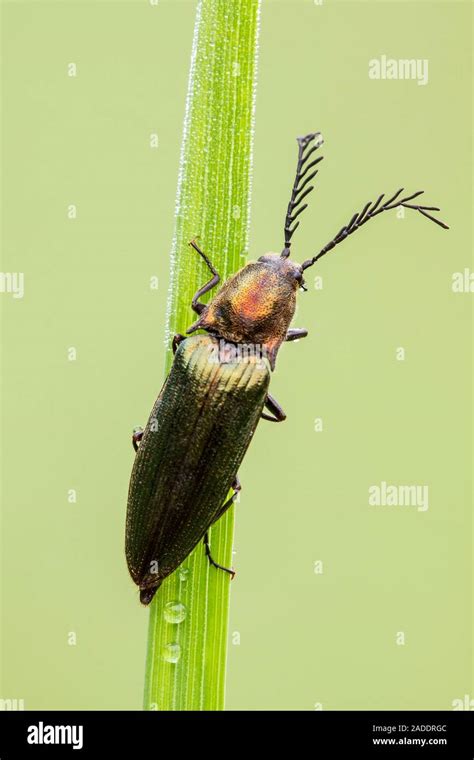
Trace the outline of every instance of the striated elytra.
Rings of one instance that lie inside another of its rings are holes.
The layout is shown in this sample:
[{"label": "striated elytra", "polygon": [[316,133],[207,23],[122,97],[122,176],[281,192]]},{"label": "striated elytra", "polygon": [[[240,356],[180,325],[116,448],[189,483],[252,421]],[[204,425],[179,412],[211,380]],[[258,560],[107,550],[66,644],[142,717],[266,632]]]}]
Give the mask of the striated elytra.
[{"label": "striated elytra", "polygon": [[235,482],[238,469],[251,440],[263,408],[270,379],[269,362],[263,357],[247,354],[243,357],[209,335],[199,335],[185,339],[179,344],[170,373],[154,406],[138,447],[130,481],[126,528],[126,555],[130,574],[140,589],[141,602],[148,604],[163,580],[183,562],[210,527],[232,503],[232,497],[226,501],[227,494]]}]

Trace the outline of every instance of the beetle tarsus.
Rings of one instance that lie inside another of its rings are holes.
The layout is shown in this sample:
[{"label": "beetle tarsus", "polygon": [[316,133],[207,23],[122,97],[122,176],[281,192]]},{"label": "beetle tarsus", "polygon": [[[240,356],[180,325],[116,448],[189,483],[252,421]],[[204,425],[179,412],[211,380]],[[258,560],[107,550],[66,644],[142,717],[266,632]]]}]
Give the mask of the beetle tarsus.
[{"label": "beetle tarsus", "polygon": [[144,432],[143,428],[139,427],[137,427],[133,429],[132,438],[132,444],[135,451],[136,453],[138,450],[138,445],[139,443],[142,439]]},{"label": "beetle tarsus", "polygon": [[228,568],[216,562],[213,558],[211,554],[209,540],[208,532],[206,531],[204,538],[204,543],[206,555],[211,565],[217,569],[223,570],[231,575],[232,580],[237,572],[232,568]]},{"label": "beetle tarsus", "polygon": [[285,338],[286,342],[289,342],[301,339],[308,336],[308,332],[305,328],[292,328],[288,330]]},{"label": "beetle tarsus", "polygon": [[[215,524],[235,501],[239,492],[241,491],[242,487],[238,475],[236,475],[231,487],[234,491],[231,497],[229,497],[219,511],[212,524]],[[221,569],[231,574],[231,580],[235,575],[235,570],[227,568],[214,561],[211,554],[210,549],[208,530],[206,532],[204,538],[205,551],[211,565],[219,569]]]},{"label": "beetle tarsus", "polygon": [[267,394],[264,405],[271,413],[271,415],[268,415],[262,412],[261,417],[269,421],[276,422],[283,422],[286,418],[286,414],[275,399],[269,394]]}]

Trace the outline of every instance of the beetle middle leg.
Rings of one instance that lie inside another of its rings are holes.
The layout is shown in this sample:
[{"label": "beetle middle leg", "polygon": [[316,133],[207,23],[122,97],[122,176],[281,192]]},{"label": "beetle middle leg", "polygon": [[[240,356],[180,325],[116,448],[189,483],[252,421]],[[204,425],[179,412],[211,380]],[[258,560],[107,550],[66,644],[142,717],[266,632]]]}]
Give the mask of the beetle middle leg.
[{"label": "beetle middle leg", "polygon": [[198,302],[200,297],[213,288],[220,282],[220,277],[210,260],[202,250],[197,246],[195,238],[188,243],[202,257],[213,276],[210,280],[197,290],[193,297],[191,305],[193,310],[199,315],[201,314],[206,305]]},{"label": "beetle middle leg", "polygon": [[262,412],[261,418],[274,422],[280,422],[286,420],[286,414],[275,399],[269,394],[267,394],[264,404],[265,408],[269,410],[272,413],[269,415]]},{"label": "beetle middle leg", "polygon": [[308,335],[308,331],[303,328],[290,328],[287,332],[286,336],[285,341],[288,342],[300,339],[305,337]]},{"label": "beetle middle leg", "polygon": [[132,444],[135,451],[136,453],[138,450],[138,444],[142,439],[144,432],[143,428],[139,427],[137,427],[133,429],[132,436]]},{"label": "beetle middle leg", "polygon": [[[229,497],[219,511],[212,524],[218,521],[232,504],[234,503],[242,487],[239,480],[238,476],[236,476],[232,485],[234,492],[231,497]],[[231,568],[227,568],[215,561],[211,555],[208,530],[203,537],[206,555],[211,565],[228,573],[231,575],[231,580],[235,575],[235,570]]]},{"label": "beetle middle leg", "polygon": [[183,335],[179,333],[178,333],[173,336],[172,345],[173,356],[175,354],[179,344],[184,340],[187,338]]}]

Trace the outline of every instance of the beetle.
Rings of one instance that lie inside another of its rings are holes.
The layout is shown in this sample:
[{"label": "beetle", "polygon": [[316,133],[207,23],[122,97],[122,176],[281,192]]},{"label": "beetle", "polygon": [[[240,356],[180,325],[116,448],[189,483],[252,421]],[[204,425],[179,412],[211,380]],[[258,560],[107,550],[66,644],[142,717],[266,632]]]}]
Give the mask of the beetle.
[{"label": "beetle", "polygon": [[[319,131],[298,138],[297,168],[284,223],[284,246],[281,253],[270,252],[247,264],[225,282],[215,296],[205,305],[200,298],[219,284],[221,278],[209,258],[193,239],[189,244],[204,261],[212,276],[194,295],[191,306],[198,318],[184,334],[173,337],[174,360],[170,372],[156,401],[145,429],[135,429],[132,440],[136,454],[129,487],[126,526],[126,557],[131,578],[139,586],[141,603],[149,604],[163,580],[175,571],[202,539],[210,564],[233,575],[234,571],[217,563],[210,552],[208,530],[232,504],[240,488],[237,473],[260,418],[275,422],[282,422],[287,417],[278,403],[267,391],[281,343],[307,337],[307,329],[289,327],[295,311],[297,290],[306,290],[304,272],[345,239],[381,213],[399,207],[415,210],[444,229],[449,227],[433,215],[440,208],[413,203],[424,191],[403,195],[403,187],[387,199],[384,194],[369,202],[316,254],[300,264],[290,259],[292,237],[300,222],[297,218],[308,206],[303,202],[314,188],[311,182],[318,172],[317,166],[324,157],[314,155],[324,141]],[[232,485],[233,495],[227,498]]]}]

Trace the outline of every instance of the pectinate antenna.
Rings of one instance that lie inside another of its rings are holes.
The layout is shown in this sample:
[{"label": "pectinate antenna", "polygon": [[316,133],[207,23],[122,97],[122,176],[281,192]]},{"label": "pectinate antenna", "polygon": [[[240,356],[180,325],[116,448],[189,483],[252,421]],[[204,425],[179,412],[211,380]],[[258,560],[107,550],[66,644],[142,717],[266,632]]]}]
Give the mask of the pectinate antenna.
[{"label": "pectinate antenna", "polygon": [[285,219],[284,234],[284,248],[281,254],[282,257],[287,258],[290,254],[291,240],[294,233],[300,222],[295,220],[305,210],[308,204],[303,202],[315,186],[310,184],[318,172],[314,167],[323,160],[323,156],[310,160],[315,151],[324,143],[320,132],[316,132],[297,138],[298,146],[298,157],[296,175]]}]

